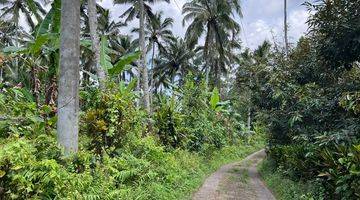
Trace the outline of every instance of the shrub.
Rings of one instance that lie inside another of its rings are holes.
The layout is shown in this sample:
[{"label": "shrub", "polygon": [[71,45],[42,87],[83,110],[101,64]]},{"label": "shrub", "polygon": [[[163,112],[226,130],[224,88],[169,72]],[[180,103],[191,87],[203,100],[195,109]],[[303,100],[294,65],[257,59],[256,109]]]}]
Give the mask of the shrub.
[{"label": "shrub", "polygon": [[82,133],[86,134],[91,141],[88,147],[90,150],[94,150],[96,154],[101,155],[104,149],[108,153],[113,154],[130,141],[143,135],[146,131],[146,126],[144,129],[143,124],[146,124],[145,113],[144,111],[138,109],[134,103],[136,97],[133,92],[124,89],[114,84],[109,84],[107,89],[104,91],[94,90],[87,93],[83,92],[83,102],[87,102],[83,105],[86,109],[82,118]]},{"label": "shrub", "polygon": [[154,116],[155,125],[157,134],[162,144],[167,147],[176,148],[184,147],[186,139],[186,132],[184,122],[185,115],[181,114],[180,109],[180,105],[174,101],[177,101],[173,98],[169,99],[165,96],[160,97],[159,105],[156,110]]}]

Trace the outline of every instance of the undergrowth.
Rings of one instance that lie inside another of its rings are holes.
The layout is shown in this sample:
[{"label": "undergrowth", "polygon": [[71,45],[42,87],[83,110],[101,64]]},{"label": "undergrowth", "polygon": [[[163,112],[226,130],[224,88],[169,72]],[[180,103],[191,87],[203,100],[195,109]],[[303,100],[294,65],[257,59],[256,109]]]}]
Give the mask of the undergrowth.
[{"label": "undergrowth", "polygon": [[[26,90],[5,87],[0,97],[0,115],[3,119],[0,123],[0,199],[142,199],[153,200],[189,199],[191,195],[202,183],[206,176],[224,164],[241,159],[264,146],[264,131],[261,125],[254,124],[254,133],[247,134],[237,126],[239,122],[230,106],[219,106],[218,92],[214,92],[211,96],[203,91],[204,84],[196,84],[190,80],[184,87],[183,95],[176,99],[179,104],[175,106],[175,100],[170,100],[166,97],[159,103],[151,118],[154,122],[151,128],[148,127],[148,118],[142,109],[134,105],[136,95],[129,86],[110,84],[106,91],[92,90],[83,91],[81,97],[81,118],[79,140],[79,153],[65,157],[56,140],[56,110],[46,105],[38,107],[34,101],[26,96]],[[198,91],[197,95],[191,91]]]},{"label": "undergrowth", "polygon": [[272,158],[268,158],[262,161],[258,167],[258,169],[262,177],[266,184],[270,189],[278,200],[320,200],[324,199],[323,195],[324,193],[323,189],[319,183],[307,181],[307,182],[300,181],[296,181],[292,180],[286,176],[279,170],[276,167],[274,161],[270,159]]}]

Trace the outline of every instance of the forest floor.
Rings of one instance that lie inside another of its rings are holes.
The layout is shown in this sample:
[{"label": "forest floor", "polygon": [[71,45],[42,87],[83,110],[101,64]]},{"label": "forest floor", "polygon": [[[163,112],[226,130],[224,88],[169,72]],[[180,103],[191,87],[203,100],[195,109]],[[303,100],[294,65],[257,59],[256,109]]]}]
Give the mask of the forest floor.
[{"label": "forest floor", "polygon": [[222,166],[220,169],[207,178],[202,186],[193,196],[192,200],[275,200],[275,198],[268,188],[265,185],[262,181],[260,175],[257,170],[257,166],[265,157],[265,151],[261,150],[249,156],[240,162],[230,164]]}]

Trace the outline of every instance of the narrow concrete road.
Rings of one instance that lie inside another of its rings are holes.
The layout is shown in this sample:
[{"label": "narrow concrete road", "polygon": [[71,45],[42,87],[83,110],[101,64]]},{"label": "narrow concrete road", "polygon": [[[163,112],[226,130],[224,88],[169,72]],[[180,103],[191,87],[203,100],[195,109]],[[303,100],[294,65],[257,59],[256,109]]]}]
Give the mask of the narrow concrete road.
[{"label": "narrow concrete road", "polygon": [[266,156],[264,149],[249,156],[240,162],[226,165],[222,166],[219,170],[206,179],[203,185],[193,196],[192,200],[275,200],[275,198],[270,191],[265,185],[262,181],[258,172],[256,168],[257,164]]}]

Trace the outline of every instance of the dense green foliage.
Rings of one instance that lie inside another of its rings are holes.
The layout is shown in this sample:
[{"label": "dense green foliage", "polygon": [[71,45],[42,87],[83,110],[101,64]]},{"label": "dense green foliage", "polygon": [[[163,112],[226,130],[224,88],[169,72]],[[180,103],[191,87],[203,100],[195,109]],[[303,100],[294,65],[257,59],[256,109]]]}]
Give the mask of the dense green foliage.
[{"label": "dense green foliage", "polygon": [[292,180],[285,176],[284,176],[283,172],[279,171],[276,168],[274,161],[270,159],[264,161],[257,167],[262,177],[266,184],[270,189],[278,200],[286,200],[290,199],[295,200],[322,199],[324,191],[321,185],[308,181],[309,182],[299,182]]},{"label": "dense green foliage", "polygon": [[[57,147],[54,126],[56,118],[49,106],[37,108],[29,93],[25,89],[15,88],[2,88],[0,113],[2,118],[0,129],[0,194],[3,199],[51,199],[55,198],[84,199],[172,199],[187,198],[193,190],[197,188],[206,175],[224,163],[242,158],[248,154],[259,149],[263,145],[261,131],[246,143],[240,136],[242,131],[234,132],[228,129],[232,127],[223,121],[228,118],[220,112],[210,109],[210,98],[206,92],[202,90],[203,84],[196,85],[190,76],[179,101],[179,106],[174,106],[175,100],[164,100],[170,97],[163,97],[163,101],[159,103],[159,108],[154,114],[154,126],[150,129],[144,125],[146,121],[145,112],[134,105],[134,99],[137,94],[132,91],[133,85],[115,84],[109,84],[106,91],[100,91],[95,88],[82,91],[82,125],[80,137],[80,150],[78,154],[70,157],[63,157],[61,149]],[[228,133],[236,134],[231,143]],[[189,104],[196,101],[198,105]]]},{"label": "dense green foliage", "polygon": [[[183,23],[189,23],[184,38],[174,36],[171,28],[174,22],[173,18],[164,18],[162,12],[153,13],[152,6],[160,1],[144,0],[145,17],[140,14],[140,1],[114,0],[115,4],[131,5],[117,21],[112,20],[110,11],[97,5],[99,48],[99,66],[95,64],[93,45],[96,37],[90,33],[88,1],[81,1],[80,68],[80,108],[80,115],[79,152],[67,157],[58,145],[56,128],[58,109],[58,90],[61,28],[60,23],[62,1],[12,0],[0,0],[0,133],[0,199],[185,199],[199,186],[206,175],[224,163],[239,159],[263,146],[263,138],[266,134],[269,160],[262,165],[261,170],[266,181],[282,199],[336,199],[352,200],[360,197],[360,0],[321,0],[303,4],[309,8],[308,34],[300,39],[292,48],[284,50],[279,43],[266,41],[255,50],[242,49],[240,38],[240,26],[236,19],[242,16],[240,2],[236,0],[192,0],[185,3],[183,9]],[[123,33],[121,27],[129,28],[127,23],[138,18],[145,20],[143,27],[132,27],[134,33]],[[140,40],[132,34],[141,32],[144,27],[146,50],[138,51]],[[141,98],[147,96],[150,100],[149,105],[150,109],[142,107]],[[105,72],[104,82],[98,72],[98,66]],[[20,23],[20,15],[26,16],[26,26]],[[140,53],[150,60],[139,62]]]},{"label": "dense green foliage", "polygon": [[[360,73],[359,24],[359,1],[351,1],[339,0],[337,1],[321,1],[308,5],[312,12],[309,20],[310,26],[309,36],[300,39],[287,58],[283,52],[275,47],[273,51],[266,51],[268,56],[259,56],[259,52],[264,52],[264,45],[250,55],[246,54],[242,55],[243,61],[250,60],[250,67],[239,69],[237,85],[251,91],[250,100],[258,120],[268,124],[269,131],[268,142],[268,154],[275,162],[279,170],[294,180],[311,180],[321,184],[324,189],[323,199],[360,199],[360,120],[359,111]],[[243,73],[252,74],[246,79],[242,78]]]}]

